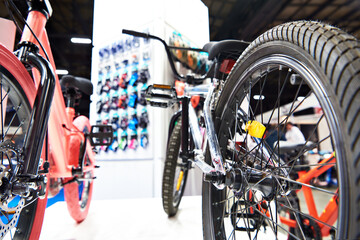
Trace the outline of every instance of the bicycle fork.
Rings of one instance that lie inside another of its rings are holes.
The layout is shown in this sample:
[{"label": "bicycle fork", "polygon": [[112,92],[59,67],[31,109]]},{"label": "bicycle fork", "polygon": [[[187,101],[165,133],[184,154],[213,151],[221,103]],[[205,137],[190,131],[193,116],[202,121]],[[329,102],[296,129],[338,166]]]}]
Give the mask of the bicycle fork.
[{"label": "bicycle fork", "polygon": [[25,176],[36,177],[38,174],[38,168],[44,141],[47,130],[49,116],[50,114],[50,110],[55,88],[55,76],[52,68],[49,62],[39,55],[37,46],[31,43],[26,42],[21,44],[21,47],[18,52],[18,57],[22,62],[38,69],[40,73],[41,77],[37,91],[29,123],[24,142],[24,146],[22,150],[23,158],[23,162],[24,162],[21,174]]},{"label": "bicycle fork", "polygon": [[[202,150],[202,139],[198,120],[195,111],[192,107],[188,96],[177,98],[176,91],[171,86],[158,84],[150,85],[146,91],[146,99],[151,106],[161,107],[166,108],[172,105],[172,104],[181,100],[182,108],[181,116],[182,118],[182,130],[181,151],[184,158],[193,160],[196,166],[200,168],[205,175],[205,178],[210,177],[210,178],[214,175],[220,176],[225,176],[225,171],[223,165],[224,164],[220,150],[219,144],[215,130],[213,120],[211,114],[211,101],[214,94],[215,84],[213,83],[209,87],[204,104],[204,115],[206,130],[207,141],[212,161],[214,167],[205,162],[204,152]],[[195,146],[194,153],[194,158],[189,157],[192,153],[189,152],[189,127],[191,134]],[[222,183],[213,183],[217,188],[222,189],[225,185]]]}]

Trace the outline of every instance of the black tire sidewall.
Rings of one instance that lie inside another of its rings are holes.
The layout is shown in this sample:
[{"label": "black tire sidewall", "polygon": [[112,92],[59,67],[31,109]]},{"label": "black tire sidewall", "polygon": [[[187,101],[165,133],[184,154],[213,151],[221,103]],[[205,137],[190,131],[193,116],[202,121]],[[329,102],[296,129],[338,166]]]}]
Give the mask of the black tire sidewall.
[{"label": "black tire sidewall", "polygon": [[[162,183],[162,199],[164,211],[168,214],[169,217],[176,215],[179,206],[183,195],[186,184],[188,172],[188,168],[184,169],[183,182],[180,190],[180,194],[178,202],[174,205],[174,186],[176,174],[177,163],[179,156],[181,144],[181,121],[179,121],[172,129],[167,148],[167,152],[165,161],[164,166],[163,178]],[[172,147],[172,142],[174,144]]]},{"label": "black tire sidewall", "polygon": [[[340,231],[338,232],[340,237],[351,238],[355,238],[357,233],[356,218],[355,214],[350,214],[352,208],[357,208],[356,201],[356,194],[351,194],[351,189],[355,189],[356,173],[354,168],[349,167],[350,163],[354,159],[353,154],[349,146],[350,139],[346,133],[339,129],[346,129],[344,113],[340,106],[339,99],[335,93],[334,88],[330,83],[322,68],[307,51],[295,44],[286,41],[274,40],[259,45],[253,48],[250,46],[245,55],[240,58],[229,76],[219,99],[215,112],[215,128],[218,133],[223,122],[223,116],[229,100],[233,98],[239,86],[244,83],[238,81],[242,76],[254,63],[262,59],[274,56],[289,56],[301,63],[308,68],[317,76],[319,80],[318,84],[326,97],[327,101],[331,103],[331,109],[325,110],[325,116],[333,115],[333,123],[338,139],[337,156],[343,156],[342,159],[348,159],[340,164],[342,166],[337,170],[341,173],[339,190],[341,195],[339,210],[341,214],[338,219],[341,219],[342,224],[339,224]],[[209,190],[210,184],[205,182],[203,192],[204,196],[203,203],[204,210],[203,217],[208,218],[204,220],[203,224],[212,224],[206,221],[212,217],[211,209],[207,204],[211,204],[208,199],[211,194]],[[212,235],[204,232],[204,236],[206,239]],[[326,99],[319,99],[320,102]]]}]

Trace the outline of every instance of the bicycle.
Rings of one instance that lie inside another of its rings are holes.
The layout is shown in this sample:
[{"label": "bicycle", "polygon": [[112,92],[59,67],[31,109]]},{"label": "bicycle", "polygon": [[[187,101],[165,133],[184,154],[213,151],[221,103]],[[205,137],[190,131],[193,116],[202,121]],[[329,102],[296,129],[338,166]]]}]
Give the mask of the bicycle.
[{"label": "bicycle", "polygon": [[[153,38],[162,42],[164,46],[169,59],[170,65],[177,78],[185,81],[184,89],[178,90],[169,86],[156,84],[149,86],[145,93],[148,103],[152,106],[167,108],[179,102],[181,108],[171,118],[168,132],[169,134],[163,173],[162,188],[162,199],[164,211],[171,217],[177,213],[184,191],[189,170],[192,168],[192,162],[194,161],[195,151],[200,151],[203,147],[204,138],[199,127],[201,123],[198,121],[198,117],[196,113],[195,106],[191,101],[195,96],[200,98],[199,103],[202,105],[210,87],[210,84],[203,84],[203,81],[214,73],[215,68],[220,67],[222,72],[227,72],[235,62],[239,54],[236,52],[230,53],[234,50],[243,49],[249,44],[242,41],[232,40],[227,40],[223,41],[214,48],[216,52],[211,52],[210,60],[217,59],[210,66],[208,71],[204,75],[199,78],[194,78],[192,75],[184,76],[178,73],[173,62],[170,54],[170,50],[185,51],[209,52],[214,44],[209,43],[202,49],[168,46],[162,39],[149,35],[149,38]],[[143,36],[144,34],[128,30],[122,32],[136,36]],[[227,57],[223,59],[215,55],[226,50]],[[180,93],[183,92],[182,97]]]},{"label": "bicycle", "polygon": [[[57,194],[63,187],[66,202],[70,214],[75,221],[79,223],[84,220],[88,212],[92,195],[95,161],[92,146],[110,144],[112,136],[112,128],[108,126],[99,125],[91,126],[88,119],[84,116],[76,116],[74,107],[80,93],[90,95],[92,91],[92,83],[86,79],[68,75],[61,79],[61,84],[54,72],[55,66],[45,28],[46,22],[52,13],[52,9],[48,1],[28,1],[29,7],[27,21],[24,20],[12,1],[5,1],[10,12],[10,5],[21,18],[25,24],[17,50],[13,53],[0,43],[1,114],[1,136],[0,149],[1,153],[0,178],[1,217],[0,224],[0,239],[9,234],[12,239],[39,239],[48,196]],[[61,86],[65,89],[63,93]]]},{"label": "bicycle", "polygon": [[[288,238],[293,239],[319,239],[329,235],[336,239],[356,239],[360,237],[359,226],[359,158],[360,133],[358,128],[360,121],[359,112],[360,90],[359,71],[360,44],[357,39],[341,30],[323,23],[308,21],[297,21],[276,26],[258,37],[243,51],[228,75],[222,79],[217,67],[204,104],[204,119],[206,131],[207,147],[205,153],[197,147],[197,136],[192,135],[195,147],[192,158],[187,158],[204,172],[203,193],[203,231],[204,239],[238,239],[242,237],[252,239]],[[306,142],[291,149],[282,146],[280,133],[286,123],[293,120],[308,124],[306,138]],[[155,86],[154,89],[169,93],[149,92],[148,98],[154,105],[166,107],[177,101],[171,86]],[[336,171],[337,189],[330,189],[314,184],[312,180],[331,167]],[[317,150],[332,152],[333,157],[318,162],[311,159],[308,153]],[[188,128],[181,126],[182,140],[181,147],[186,153],[189,146]],[[173,67],[172,60],[165,43],[161,40],[165,46],[172,70],[177,78],[183,78],[194,81],[201,79],[193,76],[180,76]],[[159,39],[153,35],[129,31],[122,31],[140,37]],[[270,145],[270,125],[275,131],[275,141]],[[198,126],[198,122],[190,119],[190,125]],[[319,193],[324,193],[329,200],[323,200]],[[328,201],[330,205],[323,207],[319,205]],[[325,210],[325,214],[318,216],[319,210]],[[187,105],[182,103],[183,116]],[[306,192],[305,200],[302,196],[301,192]],[[215,55],[223,53],[221,48]],[[309,212],[305,211],[306,206],[310,208]],[[296,153],[289,155],[289,151]]]}]

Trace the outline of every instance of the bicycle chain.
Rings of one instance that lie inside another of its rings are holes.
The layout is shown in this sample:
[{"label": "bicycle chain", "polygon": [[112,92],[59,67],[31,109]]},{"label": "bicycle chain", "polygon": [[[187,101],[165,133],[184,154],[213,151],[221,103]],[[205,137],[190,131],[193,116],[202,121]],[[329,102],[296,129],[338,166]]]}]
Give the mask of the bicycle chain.
[{"label": "bicycle chain", "polygon": [[0,143],[0,152],[7,152],[8,150],[12,150],[14,152],[18,155],[20,153],[20,149],[17,148],[15,144],[15,143],[10,140],[6,140]]}]

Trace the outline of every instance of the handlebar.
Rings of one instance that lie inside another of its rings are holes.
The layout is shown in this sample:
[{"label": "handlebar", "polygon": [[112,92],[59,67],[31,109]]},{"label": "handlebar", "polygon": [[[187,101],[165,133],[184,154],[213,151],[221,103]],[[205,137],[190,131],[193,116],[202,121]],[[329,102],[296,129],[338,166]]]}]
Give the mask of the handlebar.
[{"label": "handlebar", "polygon": [[150,34],[146,33],[139,32],[131,30],[124,29],[123,28],[122,33],[125,34],[131,35],[137,37],[145,38],[147,39],[153,37]]},{"label": "handlebar", "polygon": [[[191,74],[185,75],[179,74],[175,67],[170,50],[170,48],[176,48],[174,47],[169,47],[166,42],[162,39],[156,36],[147,33],[139,32],[131,30],[123,29],[122,32],[124,34],[133,35],[131,36],[138,37],[148,39],[153,39],[157,40],[161,42],[165,48],[166,54],[171,67],[172,71],[177,78],[186,80],[187,83],[197,83],[201,82],[208,77],[208,75],[212,70],[213,66],[212,64],[209,70],[208,70],[206,74],[205,74],[200,77],[196,77],[193,75],[189,75]],[[196,51],[200,52],[205,50],[193,48],[180,48],[178,49]]]}]

